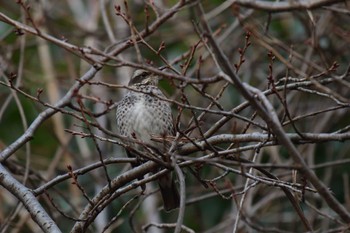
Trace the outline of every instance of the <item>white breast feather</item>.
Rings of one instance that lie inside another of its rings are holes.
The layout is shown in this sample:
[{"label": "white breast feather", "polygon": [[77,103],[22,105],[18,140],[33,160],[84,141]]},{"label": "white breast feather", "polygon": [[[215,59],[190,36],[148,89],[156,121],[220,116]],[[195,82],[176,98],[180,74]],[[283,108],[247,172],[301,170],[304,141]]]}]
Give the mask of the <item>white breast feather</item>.
[{"label": "white breast feather", "polygon": [[[151,143],[151,134],[153,134],[152,130],[154,130],[149,123],[150,122],[154,120],[151,112],[144,105],[144,101],[140,99],[134,106],[129,116],[133,116],[131,120],[133,126],[133,130],[136,135],[137,139],[141,140],[147,143]],[[148,121],[148,124],[144,123]]]}]

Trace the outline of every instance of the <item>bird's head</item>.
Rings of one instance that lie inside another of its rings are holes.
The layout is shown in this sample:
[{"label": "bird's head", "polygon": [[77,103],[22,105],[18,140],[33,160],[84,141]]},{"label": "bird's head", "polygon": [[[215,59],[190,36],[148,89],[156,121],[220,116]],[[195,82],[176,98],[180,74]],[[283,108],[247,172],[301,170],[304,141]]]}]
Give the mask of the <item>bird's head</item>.
[{"label": "bird's head", "polygon": [[157,85],[160,78],[159,76],[149,71],[141,69],[139,69],[135,71],[128,85],[130,86],[137,85]]}]

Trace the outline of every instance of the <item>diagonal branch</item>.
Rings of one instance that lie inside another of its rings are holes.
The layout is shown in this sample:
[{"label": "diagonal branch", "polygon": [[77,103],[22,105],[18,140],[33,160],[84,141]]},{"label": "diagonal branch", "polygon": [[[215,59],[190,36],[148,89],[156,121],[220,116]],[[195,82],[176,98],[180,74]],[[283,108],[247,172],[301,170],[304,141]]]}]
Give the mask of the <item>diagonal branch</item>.
[{"label": "diagonal branch", "polygon": [[270,12],[282,12],[286,11],[303,10],[308,10],[322,7],[335,4],[341,2],[345,2],[342,0],[311,0],[289,1],[271,1],[251,0],[234,0],[233,3],[236,4],[249,8],[253,8],[259,10],[264,10]]},{"label": "diagonal branch", "polygon": [[61,232],[56,224],[47,213],[30,190],[19,182],[0,164],[0,181],[1,185],[9,191],[20,200],[31,215],[31,217],[39,226],[44,232],[57,233]]},{"label": "diagonal branch", "polygon": [[[346,222],[350,222],[350,214],[331,193],[327,187],[318,178],[315,174],[308,166],[292,142],[287,136],[273,108],[269,103],[261,91],[243,84],[231,65],[223,51],[218,45],[205,18],[201,4],[198,4],[196,8],[201,20],[201,24],[203,28],[203,32],[212,48],[224,72],[228,74],[242,95],[248,100],[250,104],[267,124],[280,142],[287,150],[289,154],[297,164],[301,166],[300,171],[305,177],[307,177],[319,193],[333,210]],[[257,95],[264,104],[263,106],[255,96]]]},{"label": "diagonal branch", "polygon": [[84,84],[87,81],[92,79],[96,74],[101,67],[102,66],[95,65],[90,68],[90,70],[85,73],[70,89],[65,96],[54,105],[55,108],[49,108],[40,113],[38,117],[34,120],[30,126],[25,132],[24,134],[20,136],[17,140],[3,150],[0,154],[0,163],[7,159],[10,156],[20,148],[27,142],[32,139],[35,131],[42,123],[53,115],[58,112],[58,109],[66,106],[70,103],[72,98]]}]

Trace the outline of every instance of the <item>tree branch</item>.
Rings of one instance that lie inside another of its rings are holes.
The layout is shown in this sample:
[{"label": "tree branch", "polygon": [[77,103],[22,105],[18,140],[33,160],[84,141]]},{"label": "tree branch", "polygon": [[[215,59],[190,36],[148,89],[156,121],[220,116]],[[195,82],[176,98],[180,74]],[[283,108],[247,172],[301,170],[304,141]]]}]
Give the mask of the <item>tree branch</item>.
[{"label": "tree branch", "polygon": [[50,233],[60,233],[60,230],[56,224],[42,207],[41,205],[30,190],[20,183],[0,164],[0,184],[6,189],[14,195],[19,200],[20,200],[30,214],[33,221],[37,223],[40,228],[45,232]]}]

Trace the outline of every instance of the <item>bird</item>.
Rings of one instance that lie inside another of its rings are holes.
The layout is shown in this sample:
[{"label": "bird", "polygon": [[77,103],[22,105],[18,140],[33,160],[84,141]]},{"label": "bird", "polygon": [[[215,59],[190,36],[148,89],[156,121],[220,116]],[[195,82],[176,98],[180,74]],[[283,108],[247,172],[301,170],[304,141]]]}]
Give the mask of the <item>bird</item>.
[{"label": "bird", "polygon": [[[165,155],[166,149],[163,143],[152,140],[152,137],[160,137],[165,138],[168,136],[173,136],[175,133],[171,108],[169,102],[165,101],[165,96],[162,91],[158,88],[158,81],[161,77],[147,70],[142,69],[138,69],[134,71],[128,85],[129,89],[123,98],[117,104],[116,112],[117,130],[119,134],[128,138],[137,139],[146,145],[150,145],[150,148],[156,148],[158,153],[159,152],[164,154],[158,158],[164,159],[166,163],[170,163],[170,157]],[[168,212],[179,207],[180,197],[172,172],[170,172],[159,178],[158,183],[163,201],[164,210]],[[142,158],[131,150],[126,149],[127,157],[137,157],[137,162],[132,164],[133,168],[145,162],[144,156]],[[144,146],[137,143],[131,143],[125,142],[132,148],[142,152],[146,152]]]}]

